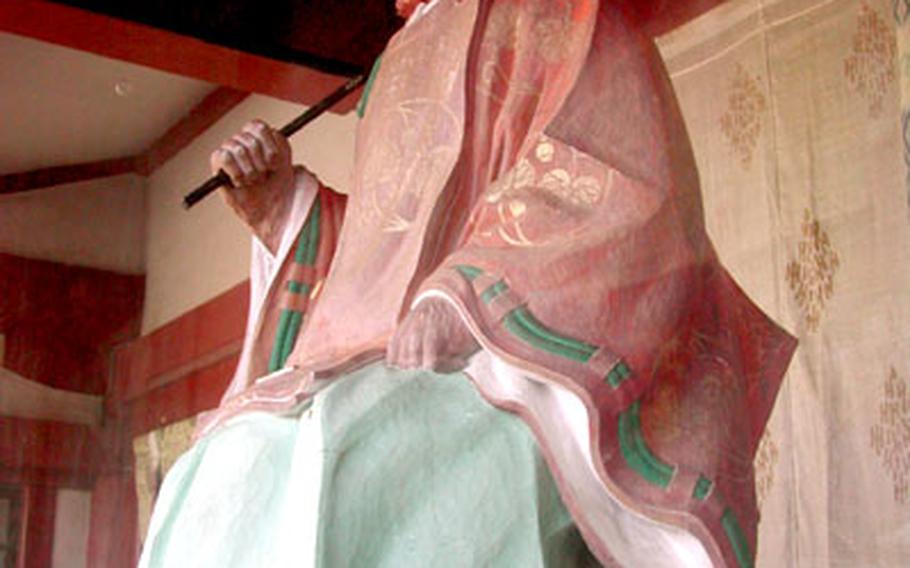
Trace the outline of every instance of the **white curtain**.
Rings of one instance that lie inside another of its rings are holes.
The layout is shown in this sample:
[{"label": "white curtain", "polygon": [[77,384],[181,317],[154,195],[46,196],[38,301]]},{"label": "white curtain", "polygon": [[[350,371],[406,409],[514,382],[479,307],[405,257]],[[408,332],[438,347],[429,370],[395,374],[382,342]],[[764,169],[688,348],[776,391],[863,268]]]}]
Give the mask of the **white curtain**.
[{"label": "white curtain", "polygon": [[[910,216],[901,113],[901,84],[910,85],[910,64],[899,48],[910,45],[909,0],[732,0],[658,41],[676,87],[698,161],[709,229],[723,261],[740,284],[763,309],[798,337],[800,344],[782,388],[766,434],[755,460],[760,511],[758,566],[910,566]],[[910,88],[903,87],[904,99],[910,103]]]}]

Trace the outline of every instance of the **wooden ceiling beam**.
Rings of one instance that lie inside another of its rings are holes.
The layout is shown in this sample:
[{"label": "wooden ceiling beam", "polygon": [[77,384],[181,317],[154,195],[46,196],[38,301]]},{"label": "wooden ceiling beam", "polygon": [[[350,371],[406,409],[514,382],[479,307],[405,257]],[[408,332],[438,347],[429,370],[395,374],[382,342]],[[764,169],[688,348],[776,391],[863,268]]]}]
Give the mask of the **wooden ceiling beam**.
[{"label": "wooden ceiling beam", "polygon": [[137,173],[143,176],[148,176],[169,160],[212,126],[225,115],[248,97],[250,93],[239,91],[226,87],[219,87],[210,93],[185,116],[170,128],[143,153],[136,161]]},{"label": "wooden ceiling beam", "polygon": [[147,177],[183,149],[231,110],[247,98],[250,94],[225,87],[219,87],[211,92],[185,116],[170,128],[141,155],[69,165],[49,167],[30,171],[0,175],[0,195],[16,193],[131,173]]},{"label": "wooden ceiling beam", "polygon": [[[291,102],[310,106],[343,83],[347,79],[297,65],[204,42],[194,38],[80,9],[40,0],[3,0],[0,4],[0,30],[166,71],[247,92],[256,92]],[[352,109],[357,101],[349,99],[339,103],[332,111],[342,113]]]},{"label": "wooden ceiling beam", "polygon": [[22,192],[66,184],[74,183],[136,172],[136,157],[124,157],[78,164],[44,168],[23,172],[0,175],[0,195]]}]

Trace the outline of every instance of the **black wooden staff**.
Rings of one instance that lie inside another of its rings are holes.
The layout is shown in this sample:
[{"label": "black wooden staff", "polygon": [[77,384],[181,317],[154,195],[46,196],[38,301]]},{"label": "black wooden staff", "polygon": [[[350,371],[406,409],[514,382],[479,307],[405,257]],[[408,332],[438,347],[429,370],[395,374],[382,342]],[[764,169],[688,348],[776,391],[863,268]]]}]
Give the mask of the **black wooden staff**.
[{"label": "black wooden staff", "polygon": [[[321,115],[339,101],[360,86],[367,76],[362,74],[351,79],[292,121],[281,128],[279,132],[286,137],[290,137],[306,125]],[[222,186],[230,185],[230,178],[224,170],[219,170],[217,174],[213,176],[194,190],[184,196],[183,201],[184,208],[188,209]]]}]

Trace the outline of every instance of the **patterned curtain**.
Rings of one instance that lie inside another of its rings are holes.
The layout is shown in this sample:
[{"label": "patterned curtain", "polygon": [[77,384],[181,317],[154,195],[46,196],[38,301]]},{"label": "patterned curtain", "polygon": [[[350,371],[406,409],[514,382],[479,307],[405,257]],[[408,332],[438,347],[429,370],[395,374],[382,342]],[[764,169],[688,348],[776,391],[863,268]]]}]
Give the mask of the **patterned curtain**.
[{"label": "patterned curtain", "polygon": [[658,41],[675,84],[696,153],[703,187],[708,227],[722,258],[740,284],[761,307],[799,337],[800,344],[756,458],[758,497],[761,509],[758,566],[906,566],[910,561],[910,218],[907,165],[910,161],[910,0],[732,0]]},{"label": "patterned curtain", "polygon": [[908,174],[906,179],[908,208],[910,208],[910,0],[893,0],[893,8],[896,25],[898,57],[898,71],[900,75],[901,93],[901,123],[903,139],[904,159],[905,164],[908,169]]},{"label": "patterned curtain", "polygon": [[173,423],[139,436],[133,439],[134,471],[138,505],[137,511],[140,543],[144,540],[148,527],[154,503],[164,477],[180,456],[190,448],[197,418],[194,417]]}]

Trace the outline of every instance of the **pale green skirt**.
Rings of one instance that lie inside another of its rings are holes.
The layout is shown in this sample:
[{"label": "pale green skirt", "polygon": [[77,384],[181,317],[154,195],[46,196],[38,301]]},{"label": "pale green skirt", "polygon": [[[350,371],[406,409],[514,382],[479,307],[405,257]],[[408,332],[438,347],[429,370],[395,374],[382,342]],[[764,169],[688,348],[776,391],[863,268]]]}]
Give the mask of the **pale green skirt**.
[{"label": "pale green skirt", "polygon": [[166,478],[159,495],[139,567],[340,567],[506,566],[511,567],[595,565],[560,498],[529,429],[521,420],[484,402],[465,375],[391,370],[377,363],[338,380],[315,397],[312,407],[291,419],[259,413],[240,417],[202,440],[178,461]]}]

